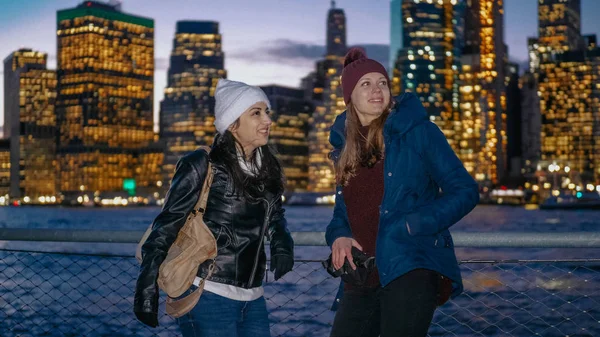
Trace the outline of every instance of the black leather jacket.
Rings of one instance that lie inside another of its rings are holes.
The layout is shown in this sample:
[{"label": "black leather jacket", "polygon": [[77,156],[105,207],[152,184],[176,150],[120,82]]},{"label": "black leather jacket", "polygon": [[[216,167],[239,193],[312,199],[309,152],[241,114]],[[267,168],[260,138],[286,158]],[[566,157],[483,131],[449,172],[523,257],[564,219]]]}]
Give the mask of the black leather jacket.
[{"label": "black leather jacket", "polygon": [[[266,271],[266,256],[262,244],[266,236],[270,239],[271,256],[282,254],[293,258],[293,241],[287,227],[281,200],[281,196],[258,186],[257,189],[261,191],[260,196],[255,199],[233,196],[233,182],[222,163],[213,162],[213,182],[211,186],[206,209],[203,219],[216,238],[218,250],[215,269],[209,280],[245,288],[260,287]],[[205,150],[197,150],[185,156],[179,161],[161,212],[154,221],[152,232],[142,248],[143,259],[135,290],[134,311],[157,313],[158,305],[158,294],[157,279],[160,265],[166,257],[168,250],[196,203],[206,175],[209,157]],[[205,278],[210,260],[200,266],[198,276]]]}]

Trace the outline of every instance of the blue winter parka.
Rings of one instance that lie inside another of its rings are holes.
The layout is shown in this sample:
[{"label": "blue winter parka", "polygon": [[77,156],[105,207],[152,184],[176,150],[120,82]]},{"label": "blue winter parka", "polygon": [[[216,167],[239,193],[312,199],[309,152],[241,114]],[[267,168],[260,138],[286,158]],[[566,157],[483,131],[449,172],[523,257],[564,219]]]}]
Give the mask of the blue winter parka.
[{"label": "blue winter parka", "polygon": [[[422,268],[433,270],[451,279],[453,284],[452,299],[463,291],[462,280],[454,250],[452,238],[448,229],[471,211],[479,201],[478,185],[466,170],[450,146],[445,136],[435,123],[430,121],[421,101],[412,93],[407,92],[395,98],[395,107],[388,117],[384,126],[384,191],[381,205],[376,246],[376,262],[382,287],[411,270]],[[342,187],[337,185],[333,217],[326,229],[326,241],[330,247],[338,237],[352,237]],[[333,147],[332,158],[336,161],[345,143],[345,131],[346,111],[337,117],[331,129],[329,141]]]}]

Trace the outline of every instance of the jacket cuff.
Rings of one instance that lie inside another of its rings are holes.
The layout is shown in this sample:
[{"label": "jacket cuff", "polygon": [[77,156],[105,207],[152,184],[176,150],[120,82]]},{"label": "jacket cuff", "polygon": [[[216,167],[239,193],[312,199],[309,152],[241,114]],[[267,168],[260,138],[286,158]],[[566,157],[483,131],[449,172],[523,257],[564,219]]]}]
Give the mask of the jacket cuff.
[{"label": "jacket cuff", "polygon": [[329,246],[331,247],[337,238],[344,237],[352,238],[352,233],[349,229],[345,228],[341,227],[343,228],[339,228],[329,231],[327,234],[326,240]]},{"label": "jacket cuff", "polygon": [[281,256],[291,258],[293,259],[294,257],[292,252],[278,252],[280,253],[271,254],[271,259],[272,261],[274,257]]},{"label": "jacket cuff", "polygon": [[294,256],[294,242],[289,232],[285,231],[287,232],[277,233],[280,235],[275,235],[271,238],[270,243],[270,251],[272,256],[277,255],[283,255]]},{"label": "jacket cuff", "polygon": [[293,249],[293,243],[290,244],[281,245],[279,244],[271,244],[270,253],[271,251],[271,256],[280,255],[294,256]]}]

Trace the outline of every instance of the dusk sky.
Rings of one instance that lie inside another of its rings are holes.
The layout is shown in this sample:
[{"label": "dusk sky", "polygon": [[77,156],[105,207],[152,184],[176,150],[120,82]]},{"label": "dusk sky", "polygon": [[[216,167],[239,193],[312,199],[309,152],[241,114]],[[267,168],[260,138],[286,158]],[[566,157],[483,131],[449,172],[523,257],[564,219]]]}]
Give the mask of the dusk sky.
[{"label": "dusk sky", "polygon": [[[210,20],[219,22],[225,56],[225,65],[229,79],[243,81],[253,85],[276,84],[298,87],[301,78],[313,70],[315,60],[324,54],[326,14],[331,5],[328,0],[152,0],[123,0],[122,10],[127,13],[152,18],[155,22],[155,56],[156,60],[154,110],[156,123],[158,114],[158,106],[163,97],[163,90],[166,84],[166,73],[176,20]],[[0,0],[2,7],[0,14],[0,59],[4,60],[10,53],[20,48],[30,48],[49,54],[49,69],[56,69],[56,10],[76,7],[82,0]],[[347,40],[349,45],[372,45],[367,50],[379,55],[378,60],[387,62],[387,47],[390,37],[390,0],[338,0],[336,6],[345,10],[347,21]],[[509,47],[509,58],[522,64],[527,58],[527,37],[537,36],[537,0],[505,0],[505,41]],[[600,34],[600,22],[597,18],[600,8],[600,0],[582,0],[582,30],[584,34]],[[4,123],[3,81],[0,82],[0,124]]]}]

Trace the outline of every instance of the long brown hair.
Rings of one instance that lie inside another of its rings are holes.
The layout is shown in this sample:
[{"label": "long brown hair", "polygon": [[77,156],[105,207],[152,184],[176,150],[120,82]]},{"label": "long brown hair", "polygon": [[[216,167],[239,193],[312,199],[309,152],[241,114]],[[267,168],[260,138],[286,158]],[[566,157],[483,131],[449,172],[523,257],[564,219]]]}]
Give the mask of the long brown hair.
[{"label": "long brown hair", "polygon": [[339,158],[335,165],[336,177],[338,185],[346,185],[351,178],[355,176],[355,172],[359,165],[369,166],[370,167],[383,157],[385,148],[383,136],[383,130],[386,120],[394,106],[395,100],[390,96],[390,103],[381,116],[372,121],[369,127],[366,137],[360,133],[361,122],[358,117],[358,113],[352,102],[347,103],[347,111],[345,133],[346,141]]}]

